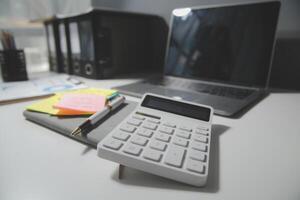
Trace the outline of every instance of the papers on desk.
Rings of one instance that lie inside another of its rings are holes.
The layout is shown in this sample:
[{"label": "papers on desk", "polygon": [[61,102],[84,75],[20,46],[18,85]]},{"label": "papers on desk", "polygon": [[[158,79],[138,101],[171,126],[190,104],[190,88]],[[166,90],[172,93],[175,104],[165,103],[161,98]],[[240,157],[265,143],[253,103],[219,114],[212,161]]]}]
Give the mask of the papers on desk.
[{"label": "papers on desk", "polygon": [[82,89],[63,92],[57,93],[53,96],[35,103],[26,107],[27,110],[32,111],[40,112],[58,116],[77,115],[89,115],[94,113],[104,108],[107,98],[108,100],[119,93],[115,90],[105,89],[89,88],[85,88],[87,89]]},{"label": "papers on desk", "polygon": [[14,82],[4,83],[0,83],[0,104],[6,104],[21,101],[33,99],[52,95],[56,92],[85,88],[86,85],[79,81],[66,75],[56,75],[51,77],[32,80],[26,81]]}]

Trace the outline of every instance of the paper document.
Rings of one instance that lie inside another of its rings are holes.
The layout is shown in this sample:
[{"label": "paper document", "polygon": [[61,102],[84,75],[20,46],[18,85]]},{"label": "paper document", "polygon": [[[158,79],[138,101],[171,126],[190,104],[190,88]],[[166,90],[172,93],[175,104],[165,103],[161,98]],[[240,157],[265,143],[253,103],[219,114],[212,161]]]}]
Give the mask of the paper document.
[{"label": "paper document", "polygon": [[77,89],[85,88],[86,85],[79,81],[67,75],[58,75],[45,78],[17,82],[0,83],[0,104],[10,103],[21,100],[30,99],[50,95],[61,91]]}]

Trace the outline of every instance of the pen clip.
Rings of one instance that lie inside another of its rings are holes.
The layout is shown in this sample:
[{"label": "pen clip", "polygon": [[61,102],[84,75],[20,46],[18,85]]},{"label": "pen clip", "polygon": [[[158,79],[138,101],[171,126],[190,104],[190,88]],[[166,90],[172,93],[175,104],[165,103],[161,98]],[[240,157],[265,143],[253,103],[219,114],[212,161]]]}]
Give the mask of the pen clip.
[{"label": "pen clip", "polygon": [[125,101],[125,97],[123,96],[119,96],[115,98],[111,101],[109,103],[108,101],[107,107],[111,110],[113,110],[120,105]]}]

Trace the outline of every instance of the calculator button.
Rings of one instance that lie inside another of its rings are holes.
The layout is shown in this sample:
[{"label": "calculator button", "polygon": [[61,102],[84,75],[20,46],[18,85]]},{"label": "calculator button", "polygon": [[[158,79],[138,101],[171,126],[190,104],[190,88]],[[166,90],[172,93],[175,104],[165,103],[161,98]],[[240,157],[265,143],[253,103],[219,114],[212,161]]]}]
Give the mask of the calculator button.
[{"label": "calculator button", "polygon": [[143,125],[143,127],[148,129],[155,130],[157,129],[157,125],[152,123],[148,123],[146,121]]},{"label": "calculator button", "polygon": [[185,151],[186,150],[177,146],[170,146],[169,150],[166,154],[164,162],[169,165],[176,167],[181,167],[183,162]]},{"label": "calculator button", "polygon": [[156,119],[148,119],[147,122],[158,124],[160,124],[160,120]]},{"label": "calculator button", "polygon": [[199,130],[205,131],[209,131],[209,128],[203,126],[200,126],[196,127],[196,130],[198,130],[201,131]]},{"label": "calculator button", "polygon": [[126,122],[129,124],[136,126],[140,126],[141,123],[143,123],[139,120],[135,119],[130,119]]},{"label": "calculator button", "polygon": [[185,138],[186,139],[190,139],[191,134],[189,132],[183,131],[176,131],[176,135],[179,137]]},{"label": "calculator button", "polygon": [[188,141],[184,139],[176,137],[174,137],[173,142],[175,144],[180,146],[187,147],[188,145]]},{"label": "calculator button", "polygon": [[104,146],[108,148],[116,150],[120,149],[121,145],[122,147],[122,142],[121,142],[117,140],[111,139],[111,138],[107,140],[106,139],[103,145]]},{"label": "calculator button", "polygon": [[186,126],[182,126],[180,127],[179,128],[179,129],[190,132],[192,132],[192,128]]},{"label": "calculator button", "polygon": [[138,130],[137,133],[139,135],[150,138],[152,136],[153,132],[153,131],[143,128],[142,128]]},{"label": "calculator button", "polygon": [[128,133],[124,133],[124,132],[119,131],[115,133],[114,133],[112,137],[116,139],[123,140],[123,141],[127,141],[130,136]]},{"label": "calculator button", "polygon": [[186,168],[190,171],[203,174],[205,169],[205,167],[203,163],[202,162],[190,159],[188,159],[187,163]]},{"label": "calculator button", "polygon": [[158,151],[150,149],[146,149],[144,152],[143,157],[149,160],[150,160],[154,161],[159,162],[162,156],[162,154]]},{"label": "calculator button", "polygon": [[150,143],[150,148],[162,151],[165,151],[167,145],[164,143],[159,141],[155,141],[155,140]]},{"label": "calculator button", "polygon": [[142,148],[136,145],[130,144],[128,144],[124,147],[123,152],[133,155],[137,156],[141,153],[142,149]]},{"label": "calculator button", "polygon": [[128,133],[133,133],[136,129],[137,128],[133,126],[128,124],[125,124],[123,125],[119,128],[123,131],[130,132]]},{"label": "calculator button", "polygon": [[170,141],[170,136],[166,134],[163,133],[159,133],[155,135],[155,137],[156,139],[161,141],[168,142]]},{"label": "calculator button", "polygon": [[176,128],[176,124],[169,122],[165,122],[163,125],[168,127],[175,128]]},{"label": "calculator button", "polygon": [[196,128],[195,133],[200,134],[207,136],[208,136],[209,132],[208,134],[208,131],[197,129]]},{"label": "calculator button", "polygon": [[205,152],[207,151],[207,146],[203,143],[197,142],[195,141],[191,143],[191,145],[192,149],[193,149]]},{"label": "calculator button", "polygon": [[203,152],[191,149],[190,151],[189,149],[189,156],[191,159],[200,161],[205,162],[206,158],[205,152],[204,154]]},{"label": "calculator button", "polygon": [[145,117],[138,115],[133,115],[132,117],[139,120],[145,120]]},{"label": "calculator button", "polygon": [[193,139],[200,142],[205,143],[209,142],[208,141],[208,138],[206,136],[200,135],[193,135]]},{"label": "calculator button", "polygon": [[174,131],[172,128],[166,127],[161,127],[160,126],[159,131],[165,133],[172,135]]},{"label": "calculator button", "polygon": [[132,136],[131,142],[135,144],[142,145],[140,146],[145,146],[148,140],[146,138],[138,136],[134,136],[133,138]]}]

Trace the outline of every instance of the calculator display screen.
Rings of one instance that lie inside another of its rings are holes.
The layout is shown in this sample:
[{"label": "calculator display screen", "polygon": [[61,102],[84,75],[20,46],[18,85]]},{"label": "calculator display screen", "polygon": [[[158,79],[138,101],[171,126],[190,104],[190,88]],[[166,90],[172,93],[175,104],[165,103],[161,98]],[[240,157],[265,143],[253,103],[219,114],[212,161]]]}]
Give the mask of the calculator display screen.
[{"label": "calculator display screen", "polygon": [[157,97],[153,96],[147,95],[142,103],[142,106],[167,112],[197,119],[201,120],[206,121],[208,122],[210,117],[210,109],[208,108],[203,107],[199,106],[171,100]]}]

